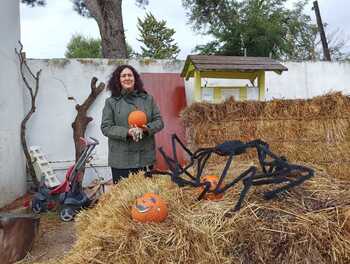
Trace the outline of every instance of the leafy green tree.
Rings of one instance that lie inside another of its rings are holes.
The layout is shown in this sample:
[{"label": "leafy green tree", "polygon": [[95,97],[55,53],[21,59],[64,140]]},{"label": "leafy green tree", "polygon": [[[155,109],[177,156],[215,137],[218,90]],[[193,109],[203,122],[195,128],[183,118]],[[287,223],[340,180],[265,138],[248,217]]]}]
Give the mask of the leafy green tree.
[{"label": "leafy green tree", "polygon": [[[79,34],[75,34],[77,35],[73,35],[69,43],[68,43],[65,55],[66,58],[102,58],[102,49],[101,40],[98,38],[89,38]],[[135,53],[132,48],[128,43],[126,43],[127,47],[127,56],[128,58],[133,57]]]},{"label": "leafy green tree", "polygon": [[[94,19],[97,23],[100,31],[102,50],[102,56],[105,58],[127,58],[127,47],[124,30],[122,15],[122,0],[71,0],[75,9],[80,15]],[[43,6],[46,4],[46,0],[21,0],[21,2],[31,6]],[[148,0],[135,0],[135,3],[140,6],[148,5]]]},{"label": "leafy green tree", "polygon": [[178,47],[177,43],[174,43],[173,35],[175,34],[175,30],[167,27],[166,25],[166,21],[163,20],[159,21],[150,13],[147,13],[143,20],[138,17],[138,23],[137,27],[139,31],[140,35],[140,39],[137,39],[142,42],[144,46],[141,46],[142,53],[140,55],[143,57],[150,57],[156,59],[175,59],[180,51]]},{"label": "leafy green tree", "polygon": [[306,4],[306,0],[298,2],[292,10],[285,7],[286,0],[245,0],[241,1],[233,0],[182,0],[183,6],[188,10],[187,14],[190,22],[195,30],[213,36],[214,40],[202,46],[197,46],[196,50],[202,53],[209,54],[236,55],[243,55],[245,51],[248,56],[271,56],[275,58],[292,59],[303,59],[308,58],[313,47],[313,39],[314,33],[317,29],[315,25],[311,23],[311,18],[303,13],[303,9]]},{"label": "leafy green tree", "polygon": [[83,35],[75,34],[77,35],[73,35],[70,41],[67,46],[67,49],[65,53],[65,57],[68,58],[100,58],[102,57],[101,46],[101,40],[96,38],[90,38],[82,36]]}]

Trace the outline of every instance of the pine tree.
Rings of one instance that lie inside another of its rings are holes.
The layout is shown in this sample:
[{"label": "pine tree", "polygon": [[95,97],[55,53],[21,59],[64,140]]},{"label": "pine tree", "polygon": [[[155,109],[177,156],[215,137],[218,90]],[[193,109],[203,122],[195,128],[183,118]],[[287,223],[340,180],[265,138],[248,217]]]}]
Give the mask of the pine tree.
[{"label": "pine tree", "polygon": [[143,57],[148,57],[156,59],[175,59],[180,51],[176,42],[175,44],[173,36],[175,34],[175,30],[167,27],[165,20],[157,21],[155,17],[151,13],[147,13],[144,19],[142,20],[138,17],[138,23],[137,27],[140,33],[138,41],[142,42],[144,46],[141,46],[142,53],[140,55]]}]

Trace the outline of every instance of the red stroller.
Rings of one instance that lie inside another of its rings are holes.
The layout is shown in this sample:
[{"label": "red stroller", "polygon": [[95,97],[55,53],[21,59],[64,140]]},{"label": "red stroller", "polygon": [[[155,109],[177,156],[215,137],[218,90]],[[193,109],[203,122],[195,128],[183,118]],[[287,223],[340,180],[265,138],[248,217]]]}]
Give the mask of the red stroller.
[{"label": "red stroller", "polygon": [[94,149],[99,143],[97,139],[90,137],[87,139],[81,138],[82,141],[85,147],[77,162],[69,168],[66,173],[65,180],[58,186],[52,189],[48,188],[43,180],[41,181],[39,189],[32,199],[32,212],[37,213],[45,212],[59,204],[59,215],[61,220],[67,222],[73,220],[74,216],[80,209],[88,207],[92,201],[84,192],[82,187],[85,165],[91,158],[91,154]]}]

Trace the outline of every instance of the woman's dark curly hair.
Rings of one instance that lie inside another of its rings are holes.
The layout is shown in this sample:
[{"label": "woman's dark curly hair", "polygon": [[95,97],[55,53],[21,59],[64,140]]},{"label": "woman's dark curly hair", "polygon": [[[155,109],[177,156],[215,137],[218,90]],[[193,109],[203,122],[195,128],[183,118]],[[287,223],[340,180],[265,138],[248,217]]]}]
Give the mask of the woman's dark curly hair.
[{"label": "woman's dark curly hair", "polygon": [[132,66],[128,65],[120,65],[115,69],[111,75],[110,80],[109,78],[107,89],[111,91],[112,96],[118,97],[121,93],[122,87],[120,81],[120,76],[122,71],[126,68],[130,69],[133,73],[135,81],[134,88],[136,91],[147,93],[144,89],[143,87],[143,83],[138,73]]}]

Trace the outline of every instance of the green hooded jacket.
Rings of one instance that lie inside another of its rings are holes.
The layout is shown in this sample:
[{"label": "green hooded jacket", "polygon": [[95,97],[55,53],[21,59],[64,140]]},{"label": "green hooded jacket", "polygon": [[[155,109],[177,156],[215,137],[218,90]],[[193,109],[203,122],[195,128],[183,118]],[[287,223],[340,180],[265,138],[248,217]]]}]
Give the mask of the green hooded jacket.
[{"label": "green hooded jacket", "polygon": [[[108,139],[108,165],[114,168],[122,169],[129,168],[140,168],[154,164],[156,151],[155,142],[155,133],[163,129],[164,125],[159,109],[153,97],[146,93],[133,90],[131,93],[127,93],[124,89],[121,94],[118,98],[112,96],[106,99],[102,117],[101,128],[102,132]],[[127,136],[129,128],[128,123],[128,117],[129,113],[137,109],[146,112],[148,122],[147,125],[147,131],[141,140],[137,142],[134,141]]]}]

